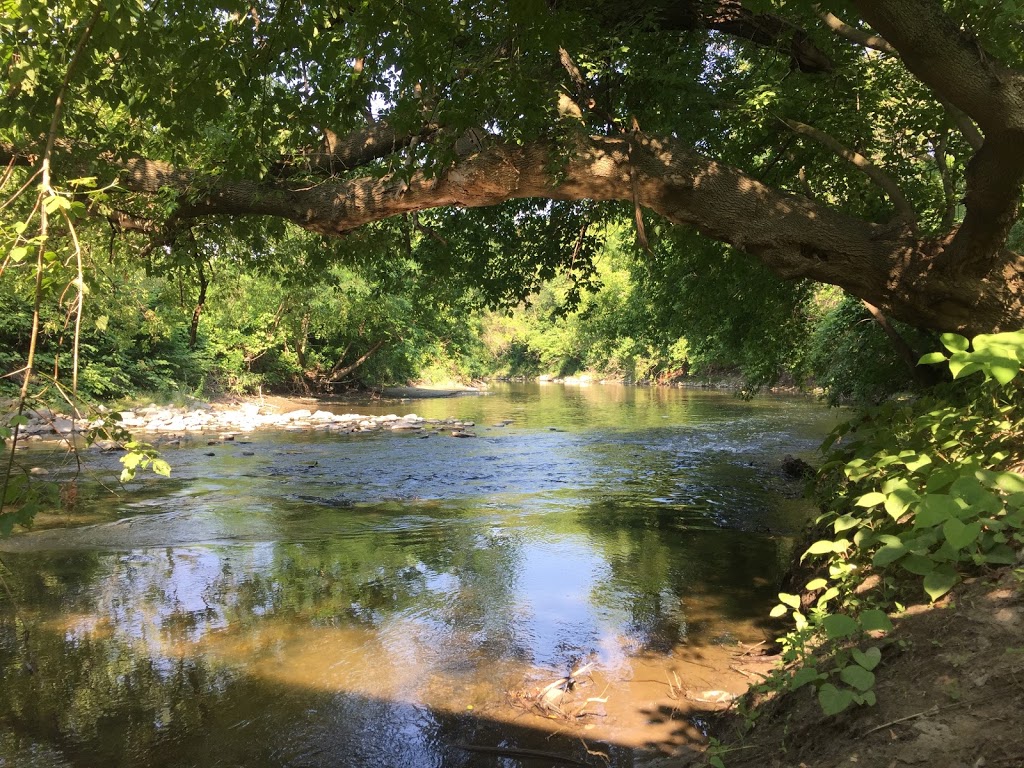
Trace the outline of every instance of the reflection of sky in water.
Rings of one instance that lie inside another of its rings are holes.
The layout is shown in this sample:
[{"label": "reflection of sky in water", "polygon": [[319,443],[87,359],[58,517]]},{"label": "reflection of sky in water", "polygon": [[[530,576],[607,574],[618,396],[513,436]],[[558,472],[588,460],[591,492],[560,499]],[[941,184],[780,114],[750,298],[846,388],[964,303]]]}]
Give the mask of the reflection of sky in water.
[{"label": "reflection of sky in water", "polygon": [[[586,541],[576,537],[566,537],[554,544],[533,546],[524,551],[520,566],[520,582],[524,587],[518,598],[525,603],[523,611],[525,616],[521,630],[534,654],[534,662],[545,668],[564,667],[566,660],[581,659],[607,646],[607,638],[616,634],[616,627],[605,617],[595,613],[590,597],[597,579],[607,576],[608,565],[593,555],[593,551]],[[603,657],[601,661],[610,665],[617,663],[619,659]]]}]

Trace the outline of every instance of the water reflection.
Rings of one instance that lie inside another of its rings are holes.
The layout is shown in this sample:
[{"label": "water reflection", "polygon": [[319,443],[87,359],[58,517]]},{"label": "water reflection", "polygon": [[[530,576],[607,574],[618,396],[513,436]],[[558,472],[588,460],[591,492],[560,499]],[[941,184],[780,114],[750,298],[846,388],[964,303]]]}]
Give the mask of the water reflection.
[{"label": "water reflection", "polygon": [[614,765],[631,765],[630,746],[677,737],[670,722],[656,735],[643,712],[653,694],[637,684],[687,657],[742,639],[756,639],[789,545],[784,535],[802,510],[784,497],[771,458],[810,449],[824,428],[824,418],[805,403],[782,401],[746,403],[716,396],[619,388],[576,390],[513,387],[498,396],[410,405],[404,411],[477,420],[482,425],[514,417],[512,427],[484,429],[477,441],[403,436],[255,435],[248,446],[218,446],[214,458],[200,441],[172,454],[176,479],[103,511],[114,523],[28,534],[2,543],[21,608],[16,616],[5,603],[0,628],[0,732],[0,764],[25,765],[497,765],[505,762],[459,749],[460,742],[534,746],[587,758],[571,730],[559,743],[546,732],[565,725],[518,719],[504,692],[587,660],[596,662],[598,684],[616,692],[587,736],[603,739]]}]

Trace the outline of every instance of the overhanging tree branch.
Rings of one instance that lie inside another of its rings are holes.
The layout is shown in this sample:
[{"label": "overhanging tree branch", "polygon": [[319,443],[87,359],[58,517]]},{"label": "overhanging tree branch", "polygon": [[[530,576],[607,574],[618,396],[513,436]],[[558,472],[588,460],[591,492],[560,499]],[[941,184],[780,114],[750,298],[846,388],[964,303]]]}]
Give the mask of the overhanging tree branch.
[{"label": "overhanging tree branch", "polygon": [[[401,214],[438,207],[484,207],[519,198],[636,202],[670,220],[753,255],[782,277],[810,279],[837,285],[896,316],[918,324],[969,333],[1014,325],[1024,311],[1024,289],[1016,272],[1004,282],[946,280],[932,268],[948,241],[918,241],[905,225],[881,226],[846,215],[819,202],[775,190],[742,171],[703,156],[676,139],[638,134],[627,137],[583,136],[571,149],[543,141],[523,145],[494,143],[428,179],[422,172],[406,177],[335,179],[301,187],[222,178],[204,179],[164,163],[136,160],[130,162],[123,184],[128,189],[151,194],[167,186],[179,190],[183,201],[176,215],[179,220],[215,215],[280,217],[323,235],[339,236],[368,223]],[[1007,262],[1024,274],[1024,259],[1008,253]]]},{"label": "overhanging tree branch", "polygon": [[835,33],[861,46],[898,57],[899,52],[882,37],[851,26],[830,12],[823,9],[819,6],[815,6],[816,13],[825,25]]}]

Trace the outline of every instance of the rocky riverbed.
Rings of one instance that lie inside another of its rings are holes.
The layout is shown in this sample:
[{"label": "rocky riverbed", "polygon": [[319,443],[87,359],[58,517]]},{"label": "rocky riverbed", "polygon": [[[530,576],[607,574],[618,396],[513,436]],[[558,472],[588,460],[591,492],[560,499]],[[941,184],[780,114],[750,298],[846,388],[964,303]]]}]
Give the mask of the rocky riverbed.
[{"label": "rocky riverbed", "polygon": [[[271,404],[256,402],[209,403],[194,401],[184,406],[159,406],[155,404],[121,411],[103,410],[96,417],[72,419],[70,415],[42,408],[25,412],[29,423],[22,425],[21,434],[28,442],[47,440],[63,440],[111,425],[119,425],[130,432],[152,439],[155,435],[166,440],[179,436],[209,433],[228,440],[235,434],[267,429],[288,430],[321,430],[344,434],[385,431],[407,431],[427,434],[430,430],[446,432],[453,437],[474,437],[474,421],[426,419],[415,414],[397,415],[366,415],[355,413],[338,414],[324,409],[289,408],[289,402]],[[112,448],[110,441],[100,440],[96,443],[102,448]]]}]

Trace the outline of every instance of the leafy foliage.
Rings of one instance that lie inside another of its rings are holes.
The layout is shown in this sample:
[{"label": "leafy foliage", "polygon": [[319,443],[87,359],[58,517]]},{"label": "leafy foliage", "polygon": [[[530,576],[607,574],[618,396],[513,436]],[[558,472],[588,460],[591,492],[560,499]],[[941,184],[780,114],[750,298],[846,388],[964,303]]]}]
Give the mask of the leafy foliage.
[{"label": "leafy foliage", "polygon": [[[915,585],[933,602],[943,596],[972,568],[1013,564],[1024,543],[1024,475],[1018,473],[1024,423],[1024,391],[1021,364],[1024,360],[1024,332],[978,336],[972,341],[952,333],[941,337],[948,352],[927,354],[921,362],[946,365],[956,381],[912,401],[889,401],[836,428],[825,442],[826,460],[818,476],[825,511],[816,524],[831,533],[810,545],[803,557],[817,563],[822,575],[805,584],[813,606],[807,611],[800,596],[783,593],[773,616],[792,615],[796,629],[785,638],[787,660],[800,662],[795,674],[775,684],[791,689],[814,683],[825,714],[836,714],[854,703],[874,703],[872,670],[879,662],[882,647],[868,643],[871,634],[892,628],[885,613]],[[879,588],[869,592],[861,588],[870,574],[879,577]]]}]

